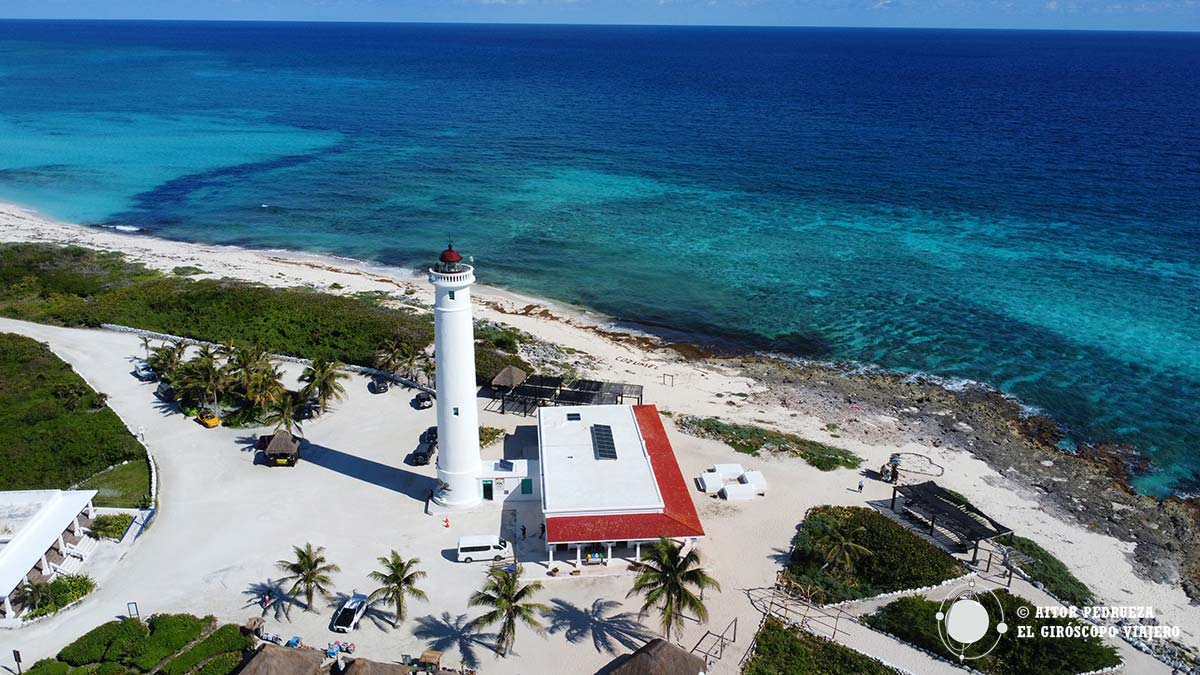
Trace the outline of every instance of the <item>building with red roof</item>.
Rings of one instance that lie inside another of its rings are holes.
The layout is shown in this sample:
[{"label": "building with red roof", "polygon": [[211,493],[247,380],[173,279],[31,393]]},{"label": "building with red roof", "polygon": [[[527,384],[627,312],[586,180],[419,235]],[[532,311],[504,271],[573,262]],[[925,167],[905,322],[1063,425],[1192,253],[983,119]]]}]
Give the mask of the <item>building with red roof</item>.
[{"label": "building with red roof", "polygon": [[538,416],[540,491],[545,521],[548,552],[575,550],[576,560],[582,559],[585,549],[592,558],[611,559],[613,548],[631,547],[637,556],[641,545],[664,537],[691,542],[705,535],[698,514],[655,405],[600,405],[540,408]]}]

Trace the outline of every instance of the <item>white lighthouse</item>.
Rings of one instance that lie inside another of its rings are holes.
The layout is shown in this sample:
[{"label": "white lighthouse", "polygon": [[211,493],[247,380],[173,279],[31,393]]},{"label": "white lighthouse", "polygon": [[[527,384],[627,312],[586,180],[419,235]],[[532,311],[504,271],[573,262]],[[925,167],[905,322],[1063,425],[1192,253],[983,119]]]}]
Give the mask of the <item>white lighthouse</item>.
[{"label": "white lighthouse", "polygon": [[437,470],[439,485],[435,499],[441,505],[454,508],[470,507],[482,501],[479,477],[481,466],[478,423],[473,326],[470,289],[475,280],[472,266],[463,263],[461,255],[450,245],[441,255],[438,262],[429,271],[429,280],[435,290],[434,304],[437,418],[439,450],[437,456]]}]

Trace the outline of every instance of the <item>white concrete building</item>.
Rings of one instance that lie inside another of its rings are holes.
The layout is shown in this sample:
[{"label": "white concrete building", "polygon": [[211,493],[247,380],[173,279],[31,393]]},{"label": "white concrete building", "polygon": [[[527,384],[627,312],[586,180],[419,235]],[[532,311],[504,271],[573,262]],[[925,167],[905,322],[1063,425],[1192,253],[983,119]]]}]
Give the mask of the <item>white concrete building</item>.
[{"label": "white concrete building", "polygon": [[665,537],[691,543],[705,534],[656,407],[652,405],[599,405],[539,408],[538,421],[540,479],[548,555],[552,561],[555,551],[574,552],[578,564],[586,553],[607,563],[616,548],[629,555],[640,556],[641,545]]},{"label": "white concrete building", "polygon": [[480,479],[481,466],[478,422],[473,323],[470,288],[475,280],[472,266],[463,263],[461,255],[449,245],[429,273],[429,280],[435,290],[434,312],[438,437],[437,469],[439,486],[434,499],[440,505],[451,508],[467,508],[482,502],[482,493]]},{"label": "white concrete building", "polygon": [[31,490],[0,492],[0,592],[3,596],[4,620],[18,619],[13,603],[14,597],[27,582],[35,580],[51,580],[60,573],[74,573],[95,546],[95,541],[83,536],[81,517],[94,518],[95,512],[92,502],[98,491]]}]

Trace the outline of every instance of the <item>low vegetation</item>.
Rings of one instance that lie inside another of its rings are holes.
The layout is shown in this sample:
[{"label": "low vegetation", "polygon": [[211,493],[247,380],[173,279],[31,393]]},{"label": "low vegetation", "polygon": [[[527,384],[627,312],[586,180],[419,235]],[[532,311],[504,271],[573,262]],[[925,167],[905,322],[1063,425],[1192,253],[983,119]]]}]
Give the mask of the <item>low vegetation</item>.
[{"label": "low vegetation", "polygon": [[480,426],[480,447],[488,447],[498,442],[504,438],[506,433],[503,429],[485,426]]},{"label": "low vegetation", "polygon": [[299,288],[280,289],[231,280],[194,279],[184,276],[169,276],[126,261],[121,255],[82,248],[34,244],[0,245],[0,314],[22,319],[72,326],[91,326],[113,323],[213,342],[259,344],[268,352],[370,366],[380,345],[397,340],[421,350],[432,341],[431,317],[354,298]]},{"label": "low vegetation", "polygon": [[68,673],[111,673],[115,674],[159,672],[165,675],[182,675],[199,672],[215,675],[229,675],[240,665],[244,652],[252,647],[252,641],[237,625],[223,625],[196,642],[216,622],[212,616],[202,617],[185,614],[153,615],[146,623],[133,619],[108,622],[97,627],[62,649],[56,658],[39,661],[27,672],[36,675],[64,675]]},{"label": "low vegetation", "polygon": [[823,471],[828,471],[840,468],[856,469],[864,460],[850,451],[791,434],[757,426],[729,423],[713,417],[703,418],[691,416],[680,416],[675,418],[677,427],[689,434],[721,441],[737,451],[754,456],[764,453],[779,453],[801,458],[811,465]]},{"label": "low vegetation", "polygon": [[125,663],[141,671],[147,672],[194,640],[216,620],[210,616],[201,618],[186,614],[158,614],[149,619],[150,636],[138,646],[136,654],[130,654]]},{"label": "low vegetation", "polygon": [[23,601],[30,611],[26,618],[34,618],[54,613],[83,598],[95,589],[95,582],[87,575],[60,575],[50,582],[36,582],[25,586],[22,590]]},{"label": "low vegetation", "polygon": [[742,671],[743,675],[894,675],[898,672],[877,661],[844,646],[801,630],[792,629],[776,619],[768,617],[757,635],[754,654]]},{"label": "low vegetation", "polygon": [[532,372],[533,367],[517,355],[483,345],[477,345],[475,354],[476,364],[476,383],[481,386],[488,385],[497,374],[507,366],[512,365],[528,373]]},{"label": "low vegetation", "polygon": [[[111,466],[126,461],[145,463],[145,451],[112,410],[108,409],[102,396],[91,389],[80,376],[42,344],[24,336],[0,333],[0,490],[66,488],[81,482]],[[140,488],[128,485],[126,474],[110,475],[109,471],[88,483],[88,487],[105,491],[113,480],[111,498],[99,502],[105,505],[134,507],[149,490],[148,472]],[[131,492],[137,492],[138,500],[132,499]]]},{"label": "low vegetation", "polygon": [[77,489],[84,490],[97,490],[97,495],[94,499],[94,505],[100,507],[131,508],[146,508],[150,506],[149,490],[150,476],[149,459],[144,455],[137,459],[131,460],[95,475],[78,484]]},{"label": "low vegetation", "polygon": [[1030,539],[1014,535],[1012,545],[1018,551],[1028,557],[1029,561],[1019,561],[1018,566],[1036,582],[1041,584],[1047,592],[1060,599],[1076,606],[1085,606],[1093,603],[1094,595],[1086,585],[1071,573],[1067,566],[1049,552]]},{"label": "low vegetation", "polygon": [[92,534],[97,538],[104,538],[120,540],[134,520],[133,516],[128,514],[106,514],[95,517],[91,527]]},{"label": "low vegetation", "polygon": [[237,625],[227,624],[222,626],[188,650],[179,655],[162,667],[160,671],[163,675],[184,675],[190,672],[198,665],[207,660],[220,655],[239,655],[252,646],[252,641]]},{"label": "low vegetation", "polygon": [[787,568],[788,574],[820,604],[870,597],[890,592],[936,585],[966,573],[966,569],[956,559],[877,511],[863,507],[818,506],[809,511],[797,534]]},{"label": "low vegetation", "polygon": [[[967,647],[966,657],[985,655],[970,661],[971,667],[989,675],[1073,675],[1114,666],[1121,662],[1116,650],[1096,637],[1055,637],[1042,635],[1042,628],[1052,626],[1085,625],[1075,620],[1040,618],[1019,618],[1018,610],[1023,607],[1031,612],[1035,609],[1030,602],[999,589],[996,593],[1010,628],[995,641],[994,633]],[[959,656],[950,652],[939,638],[937,613],[942,604],[919,597],[904,597],[863,618],[869,626],[957,662]],[[1019,638],[1014,626],[1028,626],[1032,636]]]}]

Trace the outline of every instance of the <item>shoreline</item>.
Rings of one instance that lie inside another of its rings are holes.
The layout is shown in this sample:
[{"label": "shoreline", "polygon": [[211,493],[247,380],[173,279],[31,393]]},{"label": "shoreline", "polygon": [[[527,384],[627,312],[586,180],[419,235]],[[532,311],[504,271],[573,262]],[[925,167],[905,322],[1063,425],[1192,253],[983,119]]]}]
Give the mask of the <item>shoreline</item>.
[{"label": "shoreline", "polygon": [[[1191,599],[1200,597],[1200,583],[1188,576],[1200,570],[1200,508],[1194,498],[1174,497],[1161,501],[1136,494],[1125,479],[1127,449],[1082,444],[1077,456],[1060,449],[1057,424],[984,383],[948,383],[941,378],[860,365],[820,363],[765,354],[718,355],[694,344],[675,342],[581,308],[492,286],[476,285],[477,319],[504,323],[535,337],[536,361],[563,361],[598,378],[645,383],[649,398],[663,410],[767,426],[850,449],[865,458],[864,469],[877,468],[893,452],[920,452],[945,467],[945,484],[967,495],[982,508],[1005,514],[1001,521],[1049,548],[1107,602],[1135,601],[1160,607],[1164,624],[1200,626],[1200,611]],[[182,242],[108,228],[85,227],[51,220],[28,208],[0,203],[0,241],[69,244],[122,253],[129,259],[170,275],[175,267],[194,266],[205,271],[189,278],[233,278],[275,286],[303,286],[329,293],[387,292],[406,304],[425,308],[433,295],[420,272],[331,255]],[[1183,642],[1200,648],[1199,632],[1188,633]]]}]

